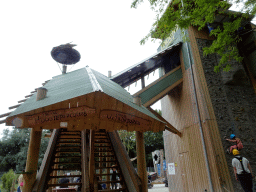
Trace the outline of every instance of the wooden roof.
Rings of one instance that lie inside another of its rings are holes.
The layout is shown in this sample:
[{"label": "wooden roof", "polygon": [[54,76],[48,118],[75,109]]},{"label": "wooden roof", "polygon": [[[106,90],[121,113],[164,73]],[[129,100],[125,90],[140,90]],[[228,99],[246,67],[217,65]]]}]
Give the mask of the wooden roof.
[{"label": "wooden roof", "polygon": [[123,129],[130,131],[159,131],[164,130],[165,124],[161,121],[145,107],[136,105],[133,101],[133,97],[125,90],[122,87],[105,76],[87,67],[81,69],[54,77],[43,86],[47,89],[47,97],[36,102],[36,93],[27,100],[8,116],[6,120],[6,125],[13,126],[20,128],[53,129],[67,126],[68,129],[78,130],[89,129],[105,129],[109,131]]},{"label": "wooden roof", "polygon": [[126,87],[143,77],[152,72],[161,66],[167,61],[171,61],[170,60],[171,57],[174,61],[178,59],[178,61],[173,63],[172,65],[177,65],[175,64],[179,63],[179,53],[182,42],[178,41],[176,44],[172,45],[161,51],[156,53],[153,55],[134,65],[133,65],[126,69],[118,73],[112,77],[110,79],[117,83],[122,87]]}]

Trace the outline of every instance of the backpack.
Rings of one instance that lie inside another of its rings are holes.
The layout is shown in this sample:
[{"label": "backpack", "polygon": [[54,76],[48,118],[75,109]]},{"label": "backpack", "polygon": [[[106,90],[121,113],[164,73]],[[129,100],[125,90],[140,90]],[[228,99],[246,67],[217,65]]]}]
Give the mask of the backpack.
[{"label": "backpack", "polygon": [[238,159],[241,164],[242,168],[243,169],[242,174],[248,174],[248,172],[246,172],[243,165],[242,160],[243,157],[236,157],[234,158]]}]

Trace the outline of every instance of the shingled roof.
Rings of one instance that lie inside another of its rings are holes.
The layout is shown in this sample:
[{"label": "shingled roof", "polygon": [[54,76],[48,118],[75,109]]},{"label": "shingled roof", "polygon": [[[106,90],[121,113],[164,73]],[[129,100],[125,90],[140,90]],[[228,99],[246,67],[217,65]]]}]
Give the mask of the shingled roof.
[{"label": "shingled roof", "polygon": [[[8,125],[13,125],[13,120],[18,117],[24,120],[26,117],[35,115],[40,113],[49,111],[56,110],[56,103],[61,107],[58,108],[65,109],[69,107],[64,102],[74,103],[74,99],[77,99],[77,106],[84,102],[85,105],[95,109],[97,111],[96,107],[97,103],[102,102],[102,98],[109,99],[113,102],[122,103],[120,104],[115,104],[124,106],[118,111],[121,113],[132,115],[145,119],[145,118],[154,123],[156,121],[160,125],[162,131],[164,128],[164,124],[153,114],[149,110],[143,106],[139,106],[133,102],[133,97],[124,89],[119,85],[100,73],[87,67],[65,74],[59,75],[54,77],[48,82],[44,86],[47,90],[47,97],[41,100],[36,101],[36,93],[32,96],[8,116],[6,123]],[[89,104],[89,102],[85,102],[81,97],[86,96],[94,97],[95,106]],[[98,106],[99,110],[107,110],[108,107],[103,107],[100,105],[105,105],[104,102]],[[99,98],[95,97],[95,93],[100,94]],[[22,127],[26,127],[25,123]]]}]

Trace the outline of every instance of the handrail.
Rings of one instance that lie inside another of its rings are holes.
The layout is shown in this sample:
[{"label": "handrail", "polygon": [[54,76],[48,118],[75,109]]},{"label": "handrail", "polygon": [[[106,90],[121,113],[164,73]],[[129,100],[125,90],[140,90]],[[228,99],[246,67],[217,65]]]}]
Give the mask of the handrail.
[{"label": "handrail", "polygon": [[117,131],[113,131],[115,132],[109,132],[109,137],[113,146],[115,153],[122,171],[122,172],[128,191],[137,192],[141,191],[141,188],[142,184],[132,164],[124,146],[121,140]]},{"label": "handrail", "polygon": [[45,184],[46,179],[48,170],[49,169],[51,160],[54,150],[57,140],[58,134],[59,136],[60,129],[54,129],[52,133],[52,135],[49,141],[47,149],[45,153],[44,158],[41,165],[39,172],[38,172],[37,176],[32,192],[41,192],[44,190]]}]

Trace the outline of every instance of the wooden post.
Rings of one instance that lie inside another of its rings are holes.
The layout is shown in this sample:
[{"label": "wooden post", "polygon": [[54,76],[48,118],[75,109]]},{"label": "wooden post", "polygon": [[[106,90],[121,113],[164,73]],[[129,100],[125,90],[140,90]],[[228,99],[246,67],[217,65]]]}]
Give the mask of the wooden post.
[{"label": "wooden post", "polygon": [[144,141],[144,137],[143,132],[137,131],[136,132],[136,145],[137,159],[137,163],[138,175],[141,180],[142,186],[142,192],[147,192],[148,190],[147,183],[148,179],[147,178],[146,163],[145,148]]},{"label": "wooden post", "polygon": [[89,192],[89,171],[88,156],[89,148],[88,144],[89,142],[87,136],[88,130],[83,130],[82,133],[81,137],[82,151],[82,179],[81,177],[82,185],[82,191],[85,192]]},{"label": "wooden post", "polygon": [[94,153],[94,137],[95,131],[91,129],[90,132],[90,153],[89,168],[89,175],[90,191],[93,192],[94,192],[94,188],[95,174],[95,168]]},{"label": "wooden post", "polygon": [[[107,169],[107,175],[108,173],[107,177],[107,181],[110,181],[110,174],[109,176],[110,172],[110,169]],[[110,183],[107,183],[107,188],[109,191],[110,187]],[[106,166],[109,167],[111,166],[111,163],[107,162]],[[110,157],[106,157],[106,161],[110,161]],[[107,156],[111,154],[108,152],[107,153],[106,152]]]},{"label": "wooden post", "polygon": [[26,192],[31,192],[32,190],[32,188],[36,179],[37,170],[39,153],[41,140],[41,135],[42,131],[35,131],[32,127],[30,134],[30,139],[28,151],[26,164],[26,168],[25,172],[27,172],[27,174],[24,174],[24,182],[23,191]]},{"label": "wooden post", "polygon": [[163,177],[164,176],[163,163],[163,149],[161,149],[160,152],[160,168],[161,172],[160,176]]}]

